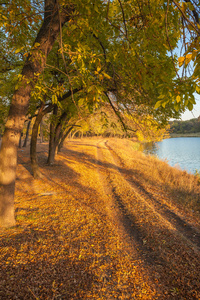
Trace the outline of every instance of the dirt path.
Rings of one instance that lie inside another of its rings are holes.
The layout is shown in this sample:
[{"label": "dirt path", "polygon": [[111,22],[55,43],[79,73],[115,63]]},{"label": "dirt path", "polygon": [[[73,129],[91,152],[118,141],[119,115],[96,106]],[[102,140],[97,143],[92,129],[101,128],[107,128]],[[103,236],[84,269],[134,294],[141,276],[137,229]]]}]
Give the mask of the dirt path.
[{"label": "dirt path", "polygon": [[[103,152],[107,152],[107,160],[113,164],[112,170],[113,168],[115,175],[119,177],[121,182],[125,181],[129,184],[125,186],[133,193],[133,197],[139,198],[142,204],[146,206],[146,209],[149,209],[153,215],[157,215],[165,224],[169,222],[169,229],[173,228],[173,230],[177,230],[177,234],[198,252],[200,251],[200,235],[199,231],[189,224],[184,220],[175,212],[169,207],[165,204],[160,201],[160,195],[155,196],[151,194],[148,190],[144,188],[142,184],[138,181],[136,177],[129,173],[125,168],[124,164],[120,160],[120,158],[115,152],[108,144],[108,140],[104,140],[97,143],[97,156],[99,161],[102,161],[105,156]],[[100,179],[105,189],[111,196],[121,209],[121,212],[124,212],[125,208],[123,204],[120,200],[115,194],[114,189],[112,186],[112,177],[111,172],[108,167],[103,169],[108,179],[106,183],[105,175],[103,179],[100,173]],[[138,233],[136,229],[137,235]]]},{"label": "dirt path", "polygon": [[58,156],[54,167],[46,165],[47,153],[47,145],[38,145],[38,156],[42,179],[34,180],[31,174],[29,148],[19,150],[19,164],[17,173],[16,192],[16,209],[17,227],[0,233],[0,299],[140,299],[144,300],[155,299],[200,299],[200,227],[197,218],[194,223],[192,219],[181,207],[174,205],[173,193],[169,193],[161,185],[148,179],[145,173],[147,161],[142,157],[134,160],[135,151],[128,150],[121,141],[106,139],[85,139],[70,141]]},{"label": "dirt path", "polygon": [[[180,281],[180,290],[183,283],[186,289],[188,284],[188,293],[190,288],[187,279],[193,272],[195,288],[197,288],[199,283],[199,278],[194,275],[199,275],[200,235],[199,230],[188,223],[163,202],[159,194],[155,195],[148,191],[127,168],[124,164],[121,159],[109,145],[107,140],[102,140],[97,143],[97,158],[99,165],[98,169],[100,180],[104,188],[104,191],[107,196],[107,212],[119,236],[125,250],[130,257],[133,255],[139,258],[143,267],[148,266],[148,275],[153,282],[157,282],[157,289],[169,288],[169,285],[176,295],[177,299],[181,299],[181,292],[178,287],[173,287],[176,281]],[[180,274],[177,276],[179,269],[179,263],[185,270],[185,274]],[[188,299],[196,296],[188,295]]]},{"label": "dirt path", "polygon": [[120,174],[129,184],[131,190],[140,197],[143,202],[153,210],[156,214],[160,215],[164,220],[169,222],[178,231],[180,235],[183,235],[182,238],[186,239],[188,243],[199,251],[200,251],[200,232],[188,223],[181,218],[180,216],[164,203],[162,203],[161,198],[159,193],[154,195],[150,192],[138,181],[136,177],[128,173],[130,172],[123,172],[124,165],[120,159],[120,158],[112,148],[108,146],[108,141],[104,141],[104,144],[110,152],[111,155],[116,166],[118,166],[117,169]]}]

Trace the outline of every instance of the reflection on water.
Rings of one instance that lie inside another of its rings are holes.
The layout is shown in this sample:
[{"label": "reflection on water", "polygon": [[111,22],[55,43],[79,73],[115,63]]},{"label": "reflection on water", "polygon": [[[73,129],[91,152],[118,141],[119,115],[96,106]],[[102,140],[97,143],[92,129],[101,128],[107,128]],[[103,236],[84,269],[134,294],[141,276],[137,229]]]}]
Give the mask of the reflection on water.
[{"label": "reflection on water", "polygon": [[154,155],[161,159],[166,159],[171,166],[178,166],[182,169],[192,173],[195,173],[196,170],[200,171],[200,137],[185,137],[183,138],[174,138],[166,139],[161,142],[153,143],[148,143],[144,144],[143,152],[146,154]]}]

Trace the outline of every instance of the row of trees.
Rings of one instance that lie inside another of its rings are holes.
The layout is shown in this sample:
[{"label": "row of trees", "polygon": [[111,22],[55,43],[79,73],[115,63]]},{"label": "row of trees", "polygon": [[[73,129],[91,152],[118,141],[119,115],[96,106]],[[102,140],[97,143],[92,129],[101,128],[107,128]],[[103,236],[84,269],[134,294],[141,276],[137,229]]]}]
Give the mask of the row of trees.
[{"label": "row of trees", "polygon": [[[192,108],[195,102],[193,92],[198,91],[199,79],[198,75],[199,65],[199,20],[198,1],[142,0],[114,0],[50,0],[40,1],[36,0],[16,1],[9,0],[0,4],[1,13],[0,18],[1,59],[0,82],[0,108],[2,112],[0,120],[3,135],[0,153],[0,226],[11,226],[15,224],[14,211],[14,195],[17,159],[17,149],[25,121],[34,117],[36,118],[32,131],[31,150],[31,158],[34,175],[39,177],[39,170],[37,166],[36,147],[39,124],[46,115],[50,114],[49,164],[53,163],[57,147],[72,128],[93,122],[98,123],[98,117],[104,115],[105,122],[113,111],[124,130],[137,131],[141,135],[145,127],[155,133],[157,129],[162,127],[170,117],[178,117],[185,107]],[[173,52],[181,38],[184,49],[184,56],[179,57],[179,67],[175,56]],[[190,61],[193,61],[195,68],[189,76],[187,72]],[[180,66],[183,70],[183,76],[179,75],[178,70]],[[4,121],[9,108],[7,122]]]},{"label": "row of trees", "polygon": [[200,123],[199,118],[195,118],[190,120],[185,121],[181,121],[175,120],[177,121],[170,122],[170,132],[178,134],[196,133],[199,133],[200,131]]}]

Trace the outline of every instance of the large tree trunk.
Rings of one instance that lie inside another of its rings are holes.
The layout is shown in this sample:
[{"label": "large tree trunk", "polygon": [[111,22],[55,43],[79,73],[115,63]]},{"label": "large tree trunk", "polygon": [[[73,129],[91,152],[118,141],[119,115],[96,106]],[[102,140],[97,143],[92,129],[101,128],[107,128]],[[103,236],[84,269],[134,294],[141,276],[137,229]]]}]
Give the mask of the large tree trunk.
[{"label": "large tree trunk", "polygon": [[7,122],[6,123],[0,151],[0,227],[9,227],[15,225],[14,208],[14,195],[16,174],[17,158],[17,150],[21,133],[24,123],[29,104],[30,96],[31,91],[34,87],[39,75],[43,72],[48,55],[52,48],[54,43],[58,36],[60,31],[60,25],[63,26],[69,19],[69,14],[65,11],[59,13],[55,0],[45,0],[45,19],[34,43],[37,45],[34,50],[29,54],[22,71],[22,79],[19,83],[19,87],[15,91],[12,101]]}]

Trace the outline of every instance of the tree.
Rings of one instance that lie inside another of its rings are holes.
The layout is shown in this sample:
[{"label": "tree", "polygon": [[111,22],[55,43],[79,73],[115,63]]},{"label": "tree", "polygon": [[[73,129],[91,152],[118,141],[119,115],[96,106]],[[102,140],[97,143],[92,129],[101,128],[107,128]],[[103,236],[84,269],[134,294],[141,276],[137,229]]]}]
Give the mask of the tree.
[{"label": "tree", "polygon": [[[120,111],[129,110],[131,105],[138,107],[143,103],[151,112],[156,103],[156,110],[151,113],[164,121],[170,117],[179,115],[171,104],[168,91],[175,94],[174,87],[176,82],[173,80],[176,74],[173,62],[169,56],[167,42],[170,38],[170,48],[175,48],[179,38],[177,31],[179,12],[171,6],[169,7],[164,0],[148,1],[122,1],[118,0],[112,1],[95,0],[87,1],[72,0],[73,2],[46,0],[43,21],[32,47],[30,46],[33,40],[34,32],[40,23],[33,19],[37,10],[42,5],[36,1],[25,2],[19,1],[11,2],[10,6],[2,5],[4,12],[7,8],[7,14],[3,14],[4,18],[0,20],[0,25],[6,28],[14,40],[18,37],[16,28],[20,28],[20,42],[16,42],[16,55],[22,56],[21,63],[23,67],[16,84],[5,128],[0,155],[0,222],[2,226],[14,225],[14,208],[13,204],[17,155],[17,147],[27,111],[31,94],[36,86],[36,81],[41,85],[37,87],[42,88],[43,73],[46,77],[44,81],[48,89],[52,89],[52,102],[57,102],[61,88],[63,93],[83,88],[83,92],[78,101],[78,106],[84,105],[86,111],[92,113],[94,108],[99,106],[105,102],[110,102],[106,95],[109,91],[115,96],[116,108],[120,109],[115,111],[120,119]],[[53,81],[52,74],[55,70],[61,72],[63,81],[52,88]],[[62,66],[55,63],[59,55],[62,59]],[[167,10],[168,29],[166,33],[166,8]],[[23,31],[27,32],[28,41],[26,43]],[[22,5],[22,12],[14,13]],[[8,49],[14,48],[8,42]],[[9,12],[11,22],[7,21]],[[51,64],[46,63],[48,57]],[[25,63],[23,57],[27,57]],[[15,25],[10,27],[10,23]],[[68,22],[67,26],[63,25]]]},{"label": "tree", "polygon": [[41,105],[39,109],[32,129],[32,133],[30,147],[30,151],[31,165],[33,173],[34,178],[38,178],[41,175],[38,167],[36,149],[37,143],[37,139],[39,126],[41,122],[44,115],[51,111],[52,107],[53,106],[47,106],[45,109],[45,104],[43,103],[41,103]]},{"label": "tree", "polygon": [[26,114],[28,109],[30,94],[39,76],[44,69],[48,55],[52,48],[54,43],[58,36],[62,26],[70,19],[70,14],[72,11],[72,7],[68,6],[61,9],[58,7],[58,3],[52,0],[46,0],[45,3],[44,16],[44,20],[42,25],[35,40],[32,48],[28,55],[27,59],[22,70],[18,86],[16,86],[9,112],[8,119],[6,123],[0,153],[0,226],[11,226],[15,224],[14,211],[14,195],[17,158],[17,149]]},{"label": "tree", "polygon": [[[81,16],[83,9],[82,4],[79,2],[79,11],[67,28],[64,29],[59,47],[55,47],[54,51],[51,55],[52,59],[48,71],[46,69],[46,75],[45,82],[48,78],[48,72],[51,76],[50,80],[51,84],[49,88],[54,89],[53,98],[59,101],[55,86],[52,87],[52,76],[58,80],[57,84],[61,84],[64,90],[70,90],[77,86],[83,86],[85,91],[85,96],[79,98],[77,105],[84,103],[86,109],[92,112],[93,108],[101,102],[107,101],[107,97],[105,97],[105,92],[112,91],[115,93],[118,100],[124,106],[131,93],[132,97],[130,102],[128,99],[128,104],[142,102],[150,107],[156,103],[156,99],[159,94],[157,86],[164,79],[153,78],[158,71],[158,67],[154,72],[151,65],[159,67],[159,75],[162,75],[159,64],[160,62],[165,63],[165,72],[163,78],[166,78],[166,69],[170,73],[169,78],[173,76],[174,69],[170,58],[166,56],[166,47],[160,51],[158,48],[156,51],[161,53],[159,57],[155,57],[155,48],[150,55],[146,45],[138,47],[139,40],[136,31],[132,32],[132,23],[127,20],[126,31],[130,30],[130,38],[123,34],[122,28],[125,24],[119,22],[120,18],[113,18],[112,24],[108,24],[108,20],[107,10],[103,9],[103,5],[100,1],[97,6],[86,18]],[[49,154],[49,163],[53,162],[55,154],[55,145],[56,131],[59,127],[52,123],[51,128]],[[162,109],[156,110],[156,115],[161,114],[165,119],[172,115],[178,115],[173,110],[168,108],[167,113]],[[142,19],[151,12],[148,8],[148,13],[142,12],[138,22],[142,25]],[[140,52],[137,56],[133,55],[133,51],[132,46],[137,47]],[[149,66],[143,62],[147,54],[148,56]],[[102,30],[97,30],[97,25],[102,22]],[[123,12],[130,11],[130,6],[123,8]],[[87,4],[87,10],[91,11],[91,3]],[[119,14],[122,7],[121,4],[117,8]],[[141,85],[142,75],[145,79]],[[107,42],[108,34],[111,42]],[[134,43],[130,40],[134,35]],[[127,58],[124,63],[124,54]],[[148,31],[150,27],[145,25]],[[54,123],[58,122],[55,117]],[[129,80],[132,75],[132,81]],[[137,11],[141,10],[140,6]],[[104,13],[105,19],[102,18]]]}]

